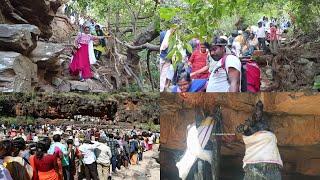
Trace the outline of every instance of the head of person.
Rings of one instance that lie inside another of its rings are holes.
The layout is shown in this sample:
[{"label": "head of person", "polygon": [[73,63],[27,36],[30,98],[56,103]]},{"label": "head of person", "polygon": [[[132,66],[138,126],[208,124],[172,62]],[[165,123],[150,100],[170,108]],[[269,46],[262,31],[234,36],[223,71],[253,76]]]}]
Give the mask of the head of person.
[{"label": "head of person", "polygon": [[201,43],[200,46],[200,52],[202,53],[206,53],[207,52],[207,48],[205,43]]},{"label": "head of person", "polygon": [[189,89],[191,84],[191,80],[190,73],[187,71],[183,71],[178,75],[178,79],[177,84],[181,91],[182,92],[188,92]]},{"label": "head of person", "polygon": [[25,140],[21,137],[17,137],[19,138],[16,138],[12,140],[13,150],[12,149],[13,153],[13,156],[18,156],[18,155],[20,151],[24,151],[26,149],[26,145]]},{"label": "head of person", "polygon": [[111,133],[107,135],[109,136],[108,137],[112,139],[113,137],[114,139],[114,135]]},{"label": "head of person", "polygon": [[37,149],[36,148],[36,143],[31,143],[30,145],[29,143],[30,154],[33,155],[35,154]]},{"label": "head of person", "polygon": [[225,47],[227,44],[227,40],[223,38],[215,38],[210,47],[210,55],[215,61],[219,61],[225,54],[226,53],[226,49]]},{"label": "head of person", "polygon": [[70,148],[72,148],[72,147],[74,143],[73,139],[69,139],[65,142],[67,142],[67,146]]},{"label": "head of person", "polygon": [[39,141],[36,145],[36,158],[41,159],[42,159],[42,158],[47,151],[48,151],[50,147],[46,141],[40,140],[42,141]]},{"label": "head of person", "polygon": [[107,143],[107,140],[104,138],[99,138],[98,142],[103,143]]},{"label": "head of person", "polygon": [[61,135],[59,134],[55,134],[53,137],[53,141],[56,142],[60,142],[61,140]]},{"label": "head of person", "polygon": [[262,22],[259,22],[258,25],[259,28],[263,27],[262,26]]},{"label": "head of person", "polygon": [[0,159],[2,159],[6,156],[11,156],[12,146],[13,146],[11,141],[9,140],[2,140],[4,141],[0,141]]},{"label": "head of person", "polygon": [[90,28],[87,26],[84,27],[84,32],[85,34],[89,34],[90,32]]},{"label": "head of person", "polygon": [[83,143],[88,144],[93,144],[90,139],[86,138],[83,142]]},{"label": "head of person", "polygon": [[95,25],[95,30],[97,30],[95,31],[100,30],[100,26],[99,25]]}]

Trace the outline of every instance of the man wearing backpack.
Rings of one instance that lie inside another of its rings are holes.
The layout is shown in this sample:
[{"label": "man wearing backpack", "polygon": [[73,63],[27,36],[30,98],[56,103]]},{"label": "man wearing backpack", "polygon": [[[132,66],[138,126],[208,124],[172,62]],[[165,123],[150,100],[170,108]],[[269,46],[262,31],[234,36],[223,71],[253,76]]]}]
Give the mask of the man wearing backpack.
[{"label": "man wearing backpack", "polygon": [[227,40],[222,38],[215,38],[213,43],[211,44],[210,49],[210,56],[216,61],[218,61],[214,66],[210,76],[209,78],[208,85],[206,91],[209,92],[240,92],[241,72],[241,63],[238,57],[237,57],[233,55],[227,55],[226,50]]}]

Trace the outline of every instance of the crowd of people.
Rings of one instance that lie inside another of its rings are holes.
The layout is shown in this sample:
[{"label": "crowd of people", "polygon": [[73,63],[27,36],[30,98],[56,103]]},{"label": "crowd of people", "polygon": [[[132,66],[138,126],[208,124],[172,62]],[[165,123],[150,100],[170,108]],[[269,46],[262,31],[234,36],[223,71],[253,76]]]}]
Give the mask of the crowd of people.
[{"label": "crowd of people", "polygon": [[134,128],[130,130],[99,129],[95,128],[83,129],[79,127],[67,126],[39,125],[35,126],[18,126],[12,125],[9,127],[2,124],[0,134],[0,175],[1,179],[12,180],[67,180],[78,179],[95,180],[112,179],[112,176],[117,175],[118,170],[139,164],[143,159],[143,154],[145,151],[152,150],[154,143],[159,143],[160,134]]},{"label": "crowd of people", "polygon": [[290,21],[286,21],[283,17],[279,20],[275,18],[268,19],[266,16],[257,22],[257,26],[249,26],[244,29],[236,30],[229,35],[223,34],[216,34],[212,42],[200,42],[198,38],[193,38],[189,43],[192,47],[192,52],[188,52],[186,49],[178,48],[183,57],[183,61],[174,69],[171,60],[167,57],[170,52],[169,45],[169,37],[175,32],[175,28],[160,32],[160,91],[179,92],[242,92],[247,91],[254,92],[260,92],[260,69],[257,63],[251,57],[256,55],[269,54],[277,54],[282,39],[281,35],[286,32],[291,25]]},{"label": "crowd of people", "polygon": [[75,76],[79,76],[79,81],[85,81],[85,80],[93,77],[90,65],[95,64],[97,60],[99,60],[102,54],[106,52],[106,44],[107,42],[105,38],[110,37],[104,33],[99,25],[92,19],[86,21],[83,25],[80,26],[80,31],[76,37],[74,46],[76,47],[72,60],[69,66],[70,73]]}]

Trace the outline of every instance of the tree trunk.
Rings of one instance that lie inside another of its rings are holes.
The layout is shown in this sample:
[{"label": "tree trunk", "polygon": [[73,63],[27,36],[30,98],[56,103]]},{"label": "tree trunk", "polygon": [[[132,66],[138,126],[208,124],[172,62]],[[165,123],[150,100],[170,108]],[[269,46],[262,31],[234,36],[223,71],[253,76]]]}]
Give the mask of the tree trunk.
[{"label": "tree trunk", "polygon": [[[160,35],[158,31],[156,29],[155,25],[152,23],[141,33],[137,35],[135,39],[132,41],[132,45],[134,46],[138,46],[152,41]],[[137,65],[140,59],[139,55],[137,54],[142,50],[137,50],[127,49],[127,61],[133,65]]]}]

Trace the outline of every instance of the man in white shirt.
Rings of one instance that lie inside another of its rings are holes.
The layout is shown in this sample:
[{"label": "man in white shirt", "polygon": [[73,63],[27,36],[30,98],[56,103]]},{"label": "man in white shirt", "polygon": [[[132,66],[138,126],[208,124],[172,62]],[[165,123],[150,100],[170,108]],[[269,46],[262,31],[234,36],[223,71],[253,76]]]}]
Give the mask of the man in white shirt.
[{"label": "man in white shirt", "polygon": [[97,167],[96,156],[94,152],[94,150],[101,145],[97,142],[91,142],[91,141],[87,139],[85,140],[84,140],[83,144],[79,146],[79,150],[81,153],[83,157],[82,162],[84,163],[84,167],[85,175],[86,179],[89,180],[93,179],[94,180],[98,180],[98,174]]},{"label": "man in white shirt", "polygon": [[258,25],[259,29],[258,27],[257,36],[259,44],[259,48],[260,50],[262,49],[266,54],[266,42],[265,44],[266,39],[266,35],[265,28],[263,27],[261,22],[259,22]]},{"label": "man in white shirt", "polygon": [[107,179],[110,175],[110,160],[112,156],[111,150],[109,146],[107,146],[107,142],[106,139],[100,137],[99,142],[100,145],[99,145],[96,150],[97,160],[97,166],[99,178],[100,180]]},{"label": "man in white shirt", "polygon": [[216,61],[218,61],[213,68],[213,70],[210,75],[206,92],[240,92],[241,69],[241,63],[238,57],[237,57],[233,55],[227,55],[226,50],[227,40],[226,40],[222,38],[217,38],[211,46],[210,49],[210,54],[212,58]]}]

